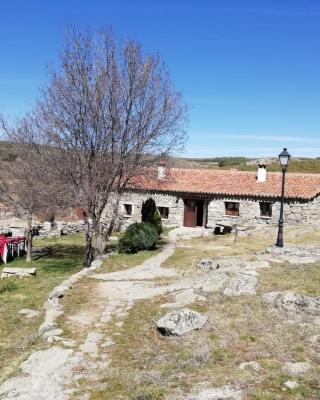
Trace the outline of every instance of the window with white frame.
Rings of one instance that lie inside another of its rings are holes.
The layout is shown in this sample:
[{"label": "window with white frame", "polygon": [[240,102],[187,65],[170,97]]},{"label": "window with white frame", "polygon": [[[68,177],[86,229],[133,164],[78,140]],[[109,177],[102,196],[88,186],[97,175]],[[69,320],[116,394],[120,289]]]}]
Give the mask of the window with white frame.
[{"label": "window with white frame", "polygon": [[123,204],[123,214],[126,216],[131,216],[132,214],[133,208],[132,204]]},{"label": "window with white frame", "polygon": [[168,219],[169,215],[169,209],[168,207],[164,207],[160,206],[161,207],[157,207],[161,216],[161,219]]}]

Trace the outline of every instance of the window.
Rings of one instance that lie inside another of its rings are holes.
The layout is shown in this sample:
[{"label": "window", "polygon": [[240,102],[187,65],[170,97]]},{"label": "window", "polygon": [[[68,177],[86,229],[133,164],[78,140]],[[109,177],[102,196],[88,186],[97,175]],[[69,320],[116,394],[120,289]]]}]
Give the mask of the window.
[{"label": "window", "polygon": [[132,215],[132,211],[133,207],[132,204],[123,204],[124,215],[126,216],[130,216]]},{"label": "window", "polygon": [[235,216],[239,216],[239,203],[235,202],[226,202],[225,205],[225,213],[226,215]]},{"label": "window", "polygon": [[268,202],[260,202],[260,216],[265,217],[271,217],[272,215],[272,204]]},{"label": "window", "polygon": [[161,219],[168,219],[169,215],[169,208],[167,207],[158,207],[159,212],[161,216]]}]

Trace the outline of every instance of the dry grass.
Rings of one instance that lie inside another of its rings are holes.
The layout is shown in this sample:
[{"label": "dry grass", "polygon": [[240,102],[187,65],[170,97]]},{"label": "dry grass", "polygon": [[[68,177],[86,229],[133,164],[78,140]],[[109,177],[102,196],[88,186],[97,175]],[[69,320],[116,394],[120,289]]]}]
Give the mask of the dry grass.
[{"label": "dry grass", "polygon": [[254,235],[238,237],[235,243],[233,234],[218,236],[212,236],[200,238],[196,238],[189,240],[179,240],[175,253],[164,262],[163,267],[174,268],[187,271],[194,269],[194,266],[199,259],[204,258],[209,258],[227,256],[242,256],[249,260],[254,258],[256,252],[261,252],[274,243],[274,230],[269,230],[267,235],[262,233],[258,233]]},{"label": "dry grass", "polygon": [[[315,332],[297,329],[297,326],[284,323],[283,316],[271,310],[256,296],[243,296],[233,300],[217,293],[205,307],[210,321],[205,330],[195,332],[179,338],[162,337],[155,329],[155,321],[166,311],[158,309],[164,299],[138,303],[131,311],[122,328],[118,330],[119,336],[114,336],[116,344],[108,352],[113,361],[101,380],[102,388],[93,393],[91,399],[128,399],[133,392],[138,392],[142,388],[155,394],[148,398],[157,400],[159,393],[166,398],[173,398],[180,392],[188,393],[197,385],[207,381],[213,388],[229,384],[242,388],[247,394],[247,399],[317,399],[320,392],[320,388],[315,381],[320,372],[317,355],[310,349],[307,337]],[[283,391],[283,384],[287,379],[294,379],[281,371],[282,362],[289,361],[309,361],[315,368],[303,379],[298,379],[303,385],[293,392]],[[238,369],[240,362],[256,360],[265,368],[260,372]],[[200,308],[205,309],[203,303]],[[190,307],[195,309],[196,305]]]},{"label": "dry grass", "polygon": [[[145,399],[152,400],[176,398],[192,391],[204,382],[213,387],[218,387],[228,384],[242,389],[247,400],[284,400],[303,399],[316,400],[320,398],[320,386],[318,381],[320,360],[314,346],[310,343],[309,338],[317,333],[316,328],[311,326],[301,327],[297,324],[287,322],[287,316],[280,311],[263,302],[260,296],[227,297],[219,292],[209,297],[208,302],[190,305],[190,308],[203,312],[210,318],[205,329],[177,338],[162,337],[155,329],[155,321],[166,312],[159,307],[169,299],[159,297],[151,301],[139,301],[130,312],[123,326],[119,329],[113,323],[109,327],[108,334],[114,338],[116,344],[107,351],[113,362],[102,375],[100,388],[92,393],[91,399],[97,400],[108,399]],[[243,237],[234,245],[232,236],[201,238],[188,241],[179,241],[179,246],[172,257],[165,262],[165,267],[174,267],[183,271],[187,274],[192,270],[197,259],[227,255],[240,255],[247,259],[254,258],[257,251],[262,251],[274,242],[275,229],[269,229],[266,234]],[[260,272],[258,286],[259,294],[271,290],[290,290],[315,296],[320,294],[320,274],[318,265],[291,266],[285,265],[276,265]],[[312,366],[311,371],[301,378],[290,376],[281,370],[285,361],[308,361]],[[260,371],[246,370],[239,369],[239,364],[248,361],[257,361],[264,368]],[[284,388],[284,384],[288,379],[300,382],[298,389],[290,390]],[[299,238],[302,244],[309,235],[305,234]],[[292,232],[292,240],[297,239],[296,232]],[[290,229],[286,232],[290,237]]]},{"label": "dry grass", "polygon": [[270,269],[260,271],[258,291],[261,293],[272,291],[290,291],[311,296],[320,296],[320,266],[319,262],[314,264],[291,265],[287,264],[276,264]]}]

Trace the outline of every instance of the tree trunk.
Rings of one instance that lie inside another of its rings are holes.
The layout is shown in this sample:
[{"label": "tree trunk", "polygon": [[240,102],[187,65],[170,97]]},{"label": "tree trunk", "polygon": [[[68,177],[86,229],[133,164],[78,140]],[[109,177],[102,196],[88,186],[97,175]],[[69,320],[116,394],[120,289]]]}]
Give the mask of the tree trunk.
[{"label": "tree trunk", "polygon": [[32,216],[28,216],[27,223],[26,241],[27,247],[26,252],[27,250],[26,257],[26,262],[31,262],[32,260]]},{"label": "tree trunk", "polygon": [[91,264],[94,259],[94,255],[93,240],[93,232],[91,224],[89,222],[87,217],[86,216],[84,221],[85,223],[85,257],[84,266],[88,268]]},{"label": "tree trunk", "polygon": [[108,225],[105,236],[105,241],[107,242],[112,234],[113,230],[115,226],[116,221],[119,216],[119,207],[121,196],[122,195],[118,194],[115,202],[113,206],[112,216],[108,224]]},{"label": "tree trunk", "polygon": [[100,219],[102,217],[100,216],[96,219],[95,224],[95,257],[102,256],[104,253],[106,244],[106,240],[103,233],[103,230]]}]

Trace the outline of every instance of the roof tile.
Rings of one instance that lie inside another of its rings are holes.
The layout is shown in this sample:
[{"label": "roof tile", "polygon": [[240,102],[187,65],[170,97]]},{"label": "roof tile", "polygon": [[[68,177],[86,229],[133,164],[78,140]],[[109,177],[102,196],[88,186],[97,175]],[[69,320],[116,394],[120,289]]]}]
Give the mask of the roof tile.
[{"label": "roof tile", "polygon": [[[136,180],[133,186],[139,189],[169,192],[221,195],[242,196],[265,197],[275,198],[280,197],[282,174],[274,172],[268,172],[266,182],[258,182],[256,172],[250,172],[223,170],[199,169],[188,169],[172,168],[167,170],[167,174],[165,180],[159,180],[154,177],[144,176]],[[285,194],[286,198],[303,199],[311,199],[317,196],[320,192],[320,174],[307,174],[287,173],[286,177]]]}]

